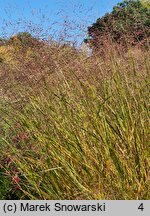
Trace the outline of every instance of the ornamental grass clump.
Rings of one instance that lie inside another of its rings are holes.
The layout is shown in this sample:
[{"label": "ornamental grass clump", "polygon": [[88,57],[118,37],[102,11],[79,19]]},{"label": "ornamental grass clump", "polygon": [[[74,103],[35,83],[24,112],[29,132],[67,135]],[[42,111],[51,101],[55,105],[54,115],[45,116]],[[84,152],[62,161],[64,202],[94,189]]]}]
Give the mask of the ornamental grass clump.
[{"label": "ornamental grass clump", "polygon": [[[138,53],[131,49],[125,54],[119,55],[112,51],[107,58],[102,58],[97,55],[86,58],[82,53],[68,56],[67,63],[64,56],[59,56],[59,62],[54,56],[58,54],[53,51],[53,67],[55,67],[55,73],[43,74],[39,89],[29,89],[27,85],[24,87],[24,91],[17,98],[1,100],[0,109],[1,124],[0,139],[1,144],[0,153],[0,171],[2,188],[0,193],[1,199],[13,199],[14,197],[20,199],[149,199],[150,195],[149,168],[150,164],[149,155],[150,151],[149,140],[149,100],[148,96],[149,88],[149,55],[148,51],[140,51]],[[17,87],[21,89],[21,85]]]}]

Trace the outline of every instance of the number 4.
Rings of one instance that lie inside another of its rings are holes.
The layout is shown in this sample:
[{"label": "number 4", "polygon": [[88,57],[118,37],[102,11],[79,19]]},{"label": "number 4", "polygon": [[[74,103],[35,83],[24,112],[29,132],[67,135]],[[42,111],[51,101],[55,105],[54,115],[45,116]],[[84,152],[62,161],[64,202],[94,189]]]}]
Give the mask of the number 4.
[{"label": "number 4", "polygon": [[138,208],[139,210],[143,211],[144,209],[143,203],[141,203]]}]

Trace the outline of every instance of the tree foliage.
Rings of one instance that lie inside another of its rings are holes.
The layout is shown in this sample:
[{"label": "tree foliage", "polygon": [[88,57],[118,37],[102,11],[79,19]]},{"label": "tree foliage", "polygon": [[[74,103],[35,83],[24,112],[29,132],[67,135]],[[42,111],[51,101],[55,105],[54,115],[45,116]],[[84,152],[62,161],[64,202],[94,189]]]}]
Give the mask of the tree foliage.
[{"label": "tree foliage", "polygon": [[30,33],[26,32],[21,32],[11,37],[8,41],[8,43],[12,44],[13,45],[17,46],[21,48],[25,48],[32,47],[32,48],[39,45],[40,43],[40,42],[37,38],[33,37]]},{"label": "tree foliage", "polygon": [[38,48],[42,46],[43,42],[41,41],[37,38],[31,35],[30,33],[26,32],[19,32],[19,33],[14,35],[7,39],[5,38],[0,38],[0,46],[5,46],[10,45],[14,47],[15,49],[20,51],[21,50],[26,50],[30,47],[31,48]]},{"label": "tree foliage", "polygon": [[88,27],[88,32],[89,38],[84,41],[88,43],[93,47],[96,48],[101,48],[104,44],[104,39],[105,39],[110,36],[113,41],[119,44],[121,44],[125,46],[128,44],[134,46],[140,43],[141,44],[146,44],[148,39],[150,38],[150,9],[147,2],[142,2],[138,0],[124,0],[123,2],[119,3],[114,7],[112,12],[110,13],[105,14],[102,18],[97,19],[97,20],[92,26]]}]

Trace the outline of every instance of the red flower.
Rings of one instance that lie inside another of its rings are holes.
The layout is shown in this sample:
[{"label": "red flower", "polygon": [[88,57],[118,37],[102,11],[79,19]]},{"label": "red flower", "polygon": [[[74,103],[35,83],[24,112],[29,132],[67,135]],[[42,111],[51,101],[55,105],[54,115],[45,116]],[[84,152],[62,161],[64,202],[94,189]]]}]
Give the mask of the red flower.
[{"label": "red flower", "polygon": [[19,189],[19,185],[18,185],[20,181],[20,179],[16,173],[14,177],[13,176],[13,181],[15,186],[15,190],[18,190]]},{"label": "red flower", "polygon": [[12,162],[12,159],[9,157],[5,159],[5,163],[9,166]]}]

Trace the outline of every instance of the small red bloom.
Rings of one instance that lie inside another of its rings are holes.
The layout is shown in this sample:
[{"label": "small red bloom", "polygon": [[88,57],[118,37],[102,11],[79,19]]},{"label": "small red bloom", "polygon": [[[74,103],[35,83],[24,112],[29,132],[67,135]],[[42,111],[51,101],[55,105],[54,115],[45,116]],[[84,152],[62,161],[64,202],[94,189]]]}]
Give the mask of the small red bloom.
[{"label": "small red bloom", "polygon": [[15,176],[13,178],[14,183],[18,184],[20,180],[17,174],[15,174]]},{"label": "small red bloom", "polygon": [[19,188],[18,183],[19,185],[20,179],[16,173],[14,177],[13,176],[13,181],[15,186],[15,190],[18,190]]},{"label": "small red bloom", "polygon": [[5,163],[8,165],[10,165],[12,163],[12,159],[9,157],[5,159]]}]

